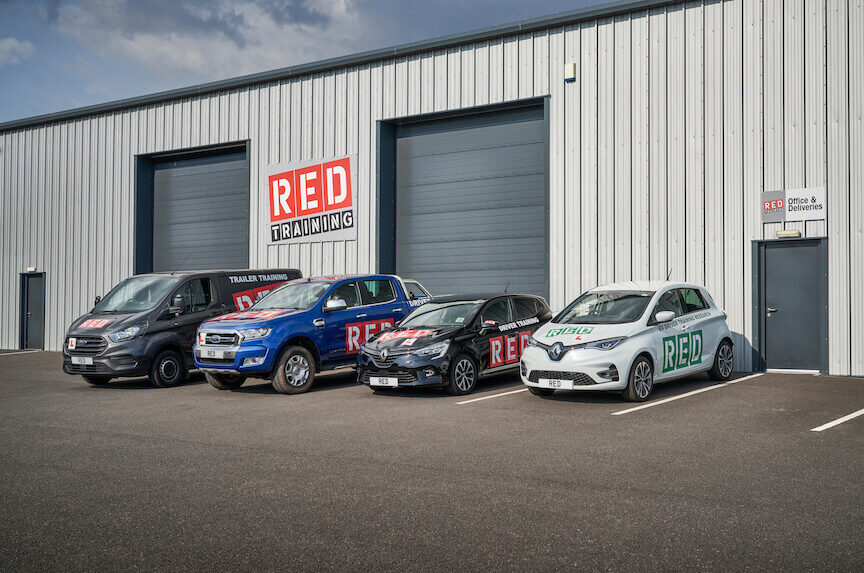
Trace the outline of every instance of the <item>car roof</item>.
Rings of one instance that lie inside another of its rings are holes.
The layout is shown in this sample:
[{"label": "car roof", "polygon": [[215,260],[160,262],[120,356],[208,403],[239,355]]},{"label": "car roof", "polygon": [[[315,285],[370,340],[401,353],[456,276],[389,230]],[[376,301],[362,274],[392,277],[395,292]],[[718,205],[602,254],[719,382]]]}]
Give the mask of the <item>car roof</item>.
[{"label": "car roof", "polygon": [[300,272],[299,269],[291,268],[274,268],[270,269],[230,269],[200,270],[189,270],[159,271],[139,274],[134,276],[180,276],[203,275],[228,274],[254,273],[259,274],[270,274],[279,272],[292,271]]},{"label": "car roof", "polygon": [[538,295],[517,293],[469,293],[465,294],[451,294],[435,296],[431,298],[431,302],[446,302],[469,301],[481,300],[486,301],[496,298],[508,296],[526,296],[536,298],[540,298],[536,296]]},{"label": "car roof", "polygon": [[604,291],[648,291],[655,292],[669,288],[695,288],[704,289],[706,287],[692,283],[673,281],[647,280],[639,281],[627,281],[610,283],[598,286],[589,290],[589,292]]},{"label": "car roof", "polygon": [[309,277],[305,277],[296,280],[301,280],[309,282],[334,282],[355,279],[394,279],[398,281],[401,280],[399,276],[387,274],[345,274],[341,275],[329,275]]}]

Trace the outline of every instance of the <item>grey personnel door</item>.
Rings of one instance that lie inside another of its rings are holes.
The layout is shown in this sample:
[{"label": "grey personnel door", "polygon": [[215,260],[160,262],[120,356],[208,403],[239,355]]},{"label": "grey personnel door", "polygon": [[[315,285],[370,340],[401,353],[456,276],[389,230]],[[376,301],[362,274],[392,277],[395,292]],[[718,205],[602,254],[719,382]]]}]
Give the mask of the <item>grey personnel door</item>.
[{"label": "grey personnel door", "polygon": [[825,370],[827,357],[827,244],[824,239],[767,241],[760,244],[761,251],[759,255],[761,292],[758,314],[762,322],[762,352],[766,369],[785,369]]},{"label": "grey personnel door", "polygon": [[25,349],[44,349],[45,301],[45,275],[41,273],[21,274],[22,295],[21,300],[21,347]]},{"label": "grey personnel door", "polygon": [[548,296],[547,201],[548,142],[543,105],[401,124],[396,133],[396,166],[395,271],[403,277],[417,280],[433,293],[503,291],[509,282],[509,290]]}]

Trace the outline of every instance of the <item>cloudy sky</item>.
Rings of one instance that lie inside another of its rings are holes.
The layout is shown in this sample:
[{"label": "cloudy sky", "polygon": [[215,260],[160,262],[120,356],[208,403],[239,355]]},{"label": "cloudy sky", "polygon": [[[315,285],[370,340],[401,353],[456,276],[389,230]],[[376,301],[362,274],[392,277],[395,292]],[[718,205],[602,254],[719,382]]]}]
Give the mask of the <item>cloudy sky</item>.
[{"label": "cloudy sky", "polygon": [[183,0],[0,0],[0,122],[277,68],[536,17],[603,3],[607,0]]}]

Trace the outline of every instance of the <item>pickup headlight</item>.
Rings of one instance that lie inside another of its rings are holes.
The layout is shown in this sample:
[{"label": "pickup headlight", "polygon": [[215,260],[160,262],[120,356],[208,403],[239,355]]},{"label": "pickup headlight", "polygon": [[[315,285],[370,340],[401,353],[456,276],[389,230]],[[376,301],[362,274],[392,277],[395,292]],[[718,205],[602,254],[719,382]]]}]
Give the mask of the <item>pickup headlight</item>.
[{"label": "pickup headlight", "polygon": [[241,340],[246,340],[259,339],[266,338],[272,332],[272,328],[254,328],[250,329],[246,329],[240,330],[238,332]]},{"label": "pickup headlight", "polygon": [[615,337],[617,338],[612,338],[600,340],[588,343],[585,344],[584,348],[589,349],[610,350],[614,348],[621,342],[627,338],[625,337]]},{"label": "pickup headlight", "polygon": [[410,352],[416,356],[420,356],[434,359],[441,358],[447,351],[449,347],[449,341],[444,341]]},{"label": "pickup headlight", "polygon": [[110,339],[115,342],[119,342],[128,340],[132,339],[137,336],[141,329],[137,326],[133,326],[122,330],[117,331],[108,335]]}]

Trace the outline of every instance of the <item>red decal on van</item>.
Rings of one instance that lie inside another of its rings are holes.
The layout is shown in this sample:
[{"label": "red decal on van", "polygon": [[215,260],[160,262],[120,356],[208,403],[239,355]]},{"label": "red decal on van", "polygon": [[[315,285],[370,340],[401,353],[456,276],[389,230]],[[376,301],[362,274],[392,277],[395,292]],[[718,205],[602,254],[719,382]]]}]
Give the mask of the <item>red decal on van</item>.
[{"label": "red decal on van", "polygon": [[89,319],[82,322],[79,326],[79,328],[83,328],[102,329],[113,320],[111,319]]}]

